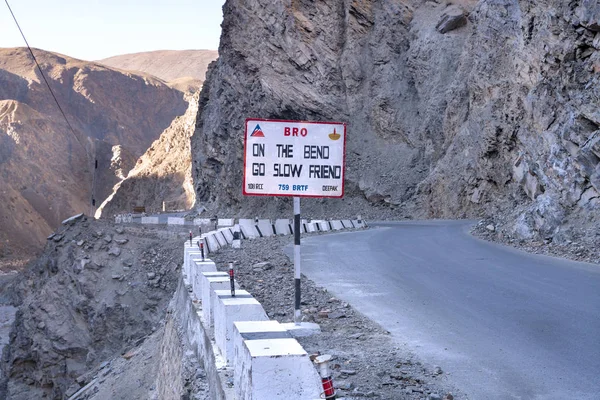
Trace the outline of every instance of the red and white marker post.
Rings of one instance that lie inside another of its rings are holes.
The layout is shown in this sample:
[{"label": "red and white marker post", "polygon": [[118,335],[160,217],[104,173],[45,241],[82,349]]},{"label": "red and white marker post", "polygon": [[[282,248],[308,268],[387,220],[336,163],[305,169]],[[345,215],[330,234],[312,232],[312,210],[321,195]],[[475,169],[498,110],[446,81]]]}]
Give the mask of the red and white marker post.
[{"label": "red and white marker post", "polygon": [[314,361],[317,366],[322,383],[323,387],[323,392],[321,397],[327,399],[335,399],[336,395],[331,374],[329,370],[329,363],[332,357],[331,355],[323,355],[316,357]]},{"label": "red and white marker post", "polygon": [[229,265],[229,272],[230,282],[231,296],[234,297],[235,297],[235,290],[234,275],[234,271],[233,262],[230,262]]},{"label": "red and white marker post", "polygon": [[198,245],[201,252],[202,261],[205,261],[204,248],[204,244],[202,238],[199,242],[198,240]]}]

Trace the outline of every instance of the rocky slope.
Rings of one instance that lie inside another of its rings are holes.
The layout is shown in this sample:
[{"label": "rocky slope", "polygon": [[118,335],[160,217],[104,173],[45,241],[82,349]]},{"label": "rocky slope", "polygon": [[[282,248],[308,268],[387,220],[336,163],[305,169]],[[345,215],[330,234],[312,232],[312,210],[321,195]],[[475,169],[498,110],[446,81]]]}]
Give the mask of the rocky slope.
[{"label": "rocky slope", "polygon": [[191,159],[190,138],[194,131],[196,118],[198,110],[198,93],[188,97],[189,103],[188,109],[184,115],[176,118],[172,123],[138,160],[135,166],[124,180],[116,184],[111,195],[105,200],[96,213],[97,217],[108,216],[129,211],[135,206],[144,206],[148,212],[157,212],[162,210],[163,201],[168,210],[188,210],[195,204],[195,193],[191,173]]},{"label": "rocky slope", "polygon": [[218,57],[217,51],[211,50],[161,50],[157,51],[145,52],[121,55],[99,60],[98,62],[111,67],[132,71],[141,71],[155,76],[169,83],[169,85],[183,91],[194,92],[201,87],[205,79],[205,74],[209,64]]},{"label": "rocky slope", "polygon": [[[90,211],[90,200],[93,196],[99,202],[110,194],[112,188],[176,116],[183,114],[187,106],[182,93],[170,88],[158,79],[139,73],[122,72],[94,63],[86,62],[36,49],[34,51],[74,131],[70,131],[26,49],[0,49],[0,205],[0,264],[4,264],[20,255],[29,255],[43,245],[45,238],[64,218],[77,213]],[[99,160],[94,192],[92,196],[92,178],[95,160]]]},{"label": "rocky slope", "polygon": [[565,1],[468,0],[436,1],[399,0],[387,1],[283,0],[279,2],[228,0],[224,7],[224,19],[218,61],[210,68],[202,91],[196,131],[192,139],[193,169],[198,204],[216,208],[220,206],[243,213],[245,209],[269,210],[290,215],[290,202],[279,199],[241,199],[243,120],[248,117],[308,120],[335,120],[348,122],[346,199],[303,201],[305,211],[315,214],[342,210],[349,213],[363,210],[363,214],[443,218],[490,216],[496,220],[496,233],[526,240],[565,240],[564,227],[598,223],[600,203],[600,115],[598,98],[600,63],[600,8],[595,0]]},{"label": "rocky slope", "polygon": [[[175,290],[182,260],[181,242],[176,232],[167,232],[132,226],[117,226],[105,221],[91,221],[84,217],[60,228],[48,242],[44,252],[36,262],[29,265],[12,286],[12,291],[18,298],[16,304],[18,308],[9,343],[5,349],[0,367],[8,381],[0,382],[0,397],[14,400],[47,398],[58,399],[67,398],[94,378],[96,369],[105,369],[101,376],[106,378],[110,370],[118,368],[119,361],[109,361],[122,356],[129,361],[139,350],[135,349],[163,324],[169,302]],[[161,364],[157,362],[145,368],[141,364],[137,368],[147,371],[146,382],[139,382],[126,390],[138,389],[139,398],[146,398],[155,377],[156,367]],[[128,398],[125,392],[113,398]],[[140,389],[146,389],[146,394],[139,394]],[[128,383],[121,382],[121,390]],[[136,363],[142,363],[138,356]]]}]

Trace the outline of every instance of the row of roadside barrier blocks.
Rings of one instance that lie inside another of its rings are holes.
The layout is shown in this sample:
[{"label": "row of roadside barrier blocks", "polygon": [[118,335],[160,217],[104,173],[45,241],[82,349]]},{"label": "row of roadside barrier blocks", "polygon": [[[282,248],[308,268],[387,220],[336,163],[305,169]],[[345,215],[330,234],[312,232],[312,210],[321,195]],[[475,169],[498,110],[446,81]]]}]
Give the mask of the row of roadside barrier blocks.
[{"label": "row of roadside barrier blocks", "polygon": [[[217,364],[217,369],[233,370],[233,394],[221,398],[244,400],[309,400],[321,398],[322,389],[321,380],[307,353],[285,327],[278,322],[269,319],[261,304],[247,291],[239,289],[238,282],[234,282],[236,295],[232,297],[230,277],[227,272],[218,272],[214,262],[203,256],[196,243],[223,230],[207,233],[187,241],[184,248],[183,281],[191,298],[201,322],[197,329],[204,329],[202,337],[206,337],[207,331],[214,350],[207,350],[206,340],[197,339],[187,342],[197,347],[194,352],[204,359],[204,364],[212,362]],[[214,360],[210,360],[209,354],[214,354]]]},{"label": "row of roadside barrier blocks", "polygon": [[[214,252],[228,245],[235,245],[235,240],[244,239],[252,239],[260,237],[267,237],[277,235],[289,235],[294,233],[294,228],[293,221],[286,219],[279,219],[272,221],[268,219],[239,219],[236,225],[234,219],[219,219],[215,230],[209,232],[195,239],[194,244],[198,245],[197,241],[202,241],[207,253]],[[301,222],[302,233],[311,233],[318,232],[337,231],[345,229],[355,229],[367,227],[363,220],[333,220],[329,221],[321,220],[315,220],[309,221],[304,218]],[[207,219],[195,219],[195,225],[202,227],[210,226],[211,220]]]},{"label": "row of roadside barrier blocks", "polygon": [[[256,219],[239,219],[238,223],[241,229],[241,233],[244,239],[249,239],[259,237],[265,237],[275,235],[284,235],[293,234],[294,225],[292,220],[287,219],[277,219],[275,220],[254,218]],[[301,228],[303,233],[321,232],[365,227],[364,221],[360,219],[350,220],[313,220],[301,219]],[[219,219],[197,218],[192,221],[192,225],[208,230],[235,226],[235,219]],[[182,217],[167,217],[167,225],[186,225],[186,219]],[[159,224],[159,217],[141,217],[142,224]]]}]

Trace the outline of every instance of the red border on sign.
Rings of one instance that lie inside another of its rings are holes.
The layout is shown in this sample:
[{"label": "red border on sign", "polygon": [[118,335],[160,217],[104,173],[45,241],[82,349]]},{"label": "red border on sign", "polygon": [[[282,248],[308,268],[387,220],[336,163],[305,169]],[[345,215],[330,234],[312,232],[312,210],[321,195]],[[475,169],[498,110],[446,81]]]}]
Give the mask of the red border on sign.
[{"label": "red border on sign", "polygon": [[[244,135],[244,152],[243,175],[243,184],[242,193],[246,196],[260,196],[283,197],[295,197],[318,198],[343,198],[345,191],[345,179],[346,173],[345,169],[346,163],[345,164],[346,156],[346,123],[338,122],[305,121],[270,119],[252,118],[248,118],[245,120]],[[342,189],[340,196],[311,195],[293,194],[271,194],[249,193],[246,192],[246,156],[248,132],[248,121],[269,122],[281,122],[301,124],[320,124],[339,125],[343,125],[344,132],[343,155],[343,163],[342,168],[343,172]]]}]

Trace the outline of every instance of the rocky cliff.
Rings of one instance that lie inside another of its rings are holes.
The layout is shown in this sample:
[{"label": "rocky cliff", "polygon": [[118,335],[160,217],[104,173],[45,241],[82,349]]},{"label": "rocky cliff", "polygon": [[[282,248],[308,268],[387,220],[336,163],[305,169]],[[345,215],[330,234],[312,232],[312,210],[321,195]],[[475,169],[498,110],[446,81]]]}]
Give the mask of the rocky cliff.
[{"label": "rocky cliff", "polygon": [[138,160],[135,166],[123,180],[115,185],[113,192],[103,203],[97,212],[97,216],[111,216],[119,213],[131,211],[133,206],[144,206],[147,212],[157,212],[162,211],[163,201],[167,210],[188,210],[195,204],[195,194],[191,172],[191,159],[190,138],[194,131],[196,118],[198,111],[198,91],[196,94],[188,97],[189,103],[188,109],[184,115],[176,118],[172,123]]},{"label": "rocky cliff", "polygon": [[[90,201],[93,196],[98,204],[110,194],[112,188],[176,116],[183,114],[186,108],[183,94],[151,76],[118,71],[100,65],[34,49],[36,56],[74,131],[72,132],[59,111],[26,49],[0,49],[0,205],[0,263],[21,254],[28,255],[41,248],[47,235],[66,217],[81,212],[90,212]],[[92,183],[96,159],[98,163],[93,194]]]},{"label": "rocky cliff", "polygon": [[224,20],[218,61],[210,68],[202,91],[196,131],[192,139],[193,168],[198,204],[216,208],[218,204],[235,211],[263,209],[291,214],[288,200],[241,198],[243,122],[248,117],[311,120],[336,120],[348,122],[346,199],[303,202],[310,214],[339,212],[415,217],[458,218],[486,216],[495,217],[499,234],[525,239],[558,239],[565,223],[585,220],[595,225],[598,217],[600,184],[600,112],[598,107],[600,60],[600,8],[594,0],[562,1],[471,0],[441,1],[394,0],[384,1],[228,0],[224,7]]}]

